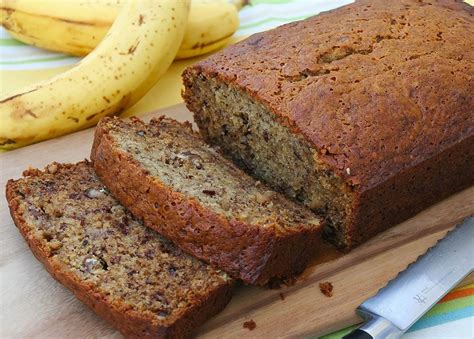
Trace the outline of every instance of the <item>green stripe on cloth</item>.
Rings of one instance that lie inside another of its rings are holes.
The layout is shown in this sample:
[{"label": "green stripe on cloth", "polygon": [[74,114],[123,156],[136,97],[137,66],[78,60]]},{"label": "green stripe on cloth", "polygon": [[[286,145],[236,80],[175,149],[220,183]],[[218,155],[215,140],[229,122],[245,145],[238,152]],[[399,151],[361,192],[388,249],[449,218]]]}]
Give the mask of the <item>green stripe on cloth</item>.
[{"label": "green stripe on cloth", "polygon": [[[334,333],[320,337],[318,338],[325,339],[339,339],[348,334],[358,327],[358,325],[356,325],[344,329]],[[316,339],[319,337],[313,337],[315,338],[310,338],[312,339]]]},{"label": "green stripe on cloth", "polygon": [[60,55],[62,56],[56,56],[41,58],[30,60],[20,60],[10,61],[6,61],[0,60],[0,65],[4,65],[23,64],[27,64],[45,62],[62,60],[66,59],[75,58],[72,56],[64,56]]},{"label": "green stripe on cloth", "polygon": [[455,299],[450,301],[438,304],[434,306],[431,310],[426,313],[425,317],[428,316],[433,316],[458,310],[458,309],[465,308],[469,307],[474,305],[474,295],[470,296],[469,296],[462,298]]},{"label": "green stripe on cloth", "polygon": [[310,14],[306,15],[304,15],[293,17],[269,17],[262,20],[239,26],[239,30],[250,28],[251,28],[271,22],[290,22],[304,19],[310,16]]},{"label": "green stripe on cloth", "polygon": [[[474,296],[467,296],[467,297],[455,299],[444,303],[437,304],[410,328],[408,332],[411,332],[453,321],[468,317],[474,317]],[[339,339],[359,326],[353,326],[343,330],[321,337],[323,339]]]},{"label": "green stripe on cloth", "polygon": [[284,4],[293,2],[295,0],[252,0],[250,3],[250,5],[267,4]]},{"label": "green stripe on cloth", "polygon": [[470,306],[468,307],[462,308],[455,311],[449,311],[448,313],[444,313],[433,316],[426,316],[422,318],[413,325],[407,332],[411,332],[431,327],[440,325],[445,323],[454,321],[470,317],[474,317],[474,306]]},{"label": "green stripe on cloth", "polygon": [[17,40],[13,39],[0,39],[0,46],[22,46],[26,45],[26,44]]}]

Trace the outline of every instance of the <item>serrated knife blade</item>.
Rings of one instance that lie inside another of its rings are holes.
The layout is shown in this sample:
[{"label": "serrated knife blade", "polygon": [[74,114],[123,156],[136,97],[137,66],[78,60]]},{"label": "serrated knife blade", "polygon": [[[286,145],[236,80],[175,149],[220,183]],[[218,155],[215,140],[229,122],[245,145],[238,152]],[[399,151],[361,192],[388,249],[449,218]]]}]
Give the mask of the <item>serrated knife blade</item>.
[{"label": "serrated knife blade", "polygon": [[455,286],[474,270],[474,217],[470,216],[451,231],[441,240],[391,281],[374,296],[368,299],[359,306],[356,311],[366,322],[356,330],[344,337],[346,339],[362,338],[367,339],[398,338],[405,332],[425,313]]}]

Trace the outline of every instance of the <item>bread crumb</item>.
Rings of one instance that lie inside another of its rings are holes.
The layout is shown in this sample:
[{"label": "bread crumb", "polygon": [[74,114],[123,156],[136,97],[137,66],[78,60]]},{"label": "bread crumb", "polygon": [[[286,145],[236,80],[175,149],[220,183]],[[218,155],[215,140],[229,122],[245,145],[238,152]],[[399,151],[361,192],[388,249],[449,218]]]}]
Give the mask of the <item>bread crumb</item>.
[{"label": "bread crumb", "polygon": [[221,201],[221,205],[222,207],[225,211],[229,211],[231,207],[231,200],[229,196],[230,195],[224,194],[222,197]]},{"label": "bread crumb", "polygon": [[332,297],[333,295],[333,287],[332,283],[327,281],[328,282],[319,283],[319,287],[321,292],[322,293],[326,296],[328,297]]},{"label": "bread crumb", "polygon": [[47,172],[51,174],[53,174],[57,172],[58,168],[58,167],[57,163],[53,163],[49,164],[46,168]]},{"label": "bread crumb", "polygon": [[252,319],[243,323],[243,328],[245,328],[251,331],[255,329],[256,328],[256,324],[254,320]]},{"label": "bread crumb", "polygon": [[265,204],[270,202],[272,198],[273,194],[273,192],[271,191],[266,191],[263,193],[257,192],[254,197],[255,201],[259,203],[260,204]]},{"label": "bread crumb", "polygon": [[238,214],[238,219],[240,219],[242,221],[246,222],[250,222],[251,217],[245,212],[242,212]]},{"label": "bread crumb", "polygon": [[59,250],[62,246],[62,243],[56,240],[54,240],[48,243],[51,250],[55,251]]}]

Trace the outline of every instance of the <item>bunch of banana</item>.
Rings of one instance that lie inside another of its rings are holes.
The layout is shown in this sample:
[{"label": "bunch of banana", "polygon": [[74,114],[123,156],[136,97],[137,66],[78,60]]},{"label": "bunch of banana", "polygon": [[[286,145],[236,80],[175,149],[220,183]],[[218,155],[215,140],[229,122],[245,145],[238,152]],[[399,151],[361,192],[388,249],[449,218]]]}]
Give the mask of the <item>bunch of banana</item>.
[{"label": "bunch of banana", "polygon": [[[126,0],[12,0],[2,0],[0,11],[1,24],[15,38],[25,43],[46,49],[74,55],[83,56],[89,54],[99,43],[108,31]],[[225,0],[192,0],[186,32],[176,58],[186,58],[210,52],[224,46],[239,26],[238,9],[242,5],[241,1],[235,0],[234,4],[230,3]]]},{"label": "bunch of banana", "polygon": [[167,69],[175,57],[185,33],[189,10],[189,0],[129,0],[122,8],[111,28],[97,48],[71,69],[46,81],[38,83],[6,98],[0,98],[0,148],[11,149],[95,125],[102,116],[118,114],[141,98]]}]

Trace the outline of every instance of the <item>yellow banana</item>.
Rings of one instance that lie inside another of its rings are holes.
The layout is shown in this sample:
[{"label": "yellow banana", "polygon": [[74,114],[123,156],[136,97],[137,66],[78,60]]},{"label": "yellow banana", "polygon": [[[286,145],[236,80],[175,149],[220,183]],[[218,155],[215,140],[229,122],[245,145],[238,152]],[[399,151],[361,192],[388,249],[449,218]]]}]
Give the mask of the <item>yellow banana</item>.
[{"label": "yellow banana", "polygon": [[141,98],[154,84],[170,65],[177,52],[185,32],[189,9],[189,0],[130,0],[124,6],[110,30],[96,49],[71,69],[46,81],[30,86],[15,94],[0,99],[0,148],[11,149],[95,125],[102,116],[118,114]]},{"label": "yellow banana", "polygon": [[191,5],[190,18],[185,36],[177,55],[177,59],[187,58],[211,52],[224,46],[235,32],[239,25],[239,20],[236,6],[224,0],[201,0],[199,1],[193,0]]},{"label": "yellow banana", "polygon": [[[8,30],[13,37],[25,43],[50,50],[74,55],[83,56],[91,52],[103,38],[114,21],[123,5],[125,0],[41,0],[2,0],[0,11],[1,24]],[[182,44],[177,54],[177,58],[186,58],[206,53],[224,46],[238,27],[239,21],[237,8],[240,2],[234,5],[224,0],[192,0],[187,28]]]}]

